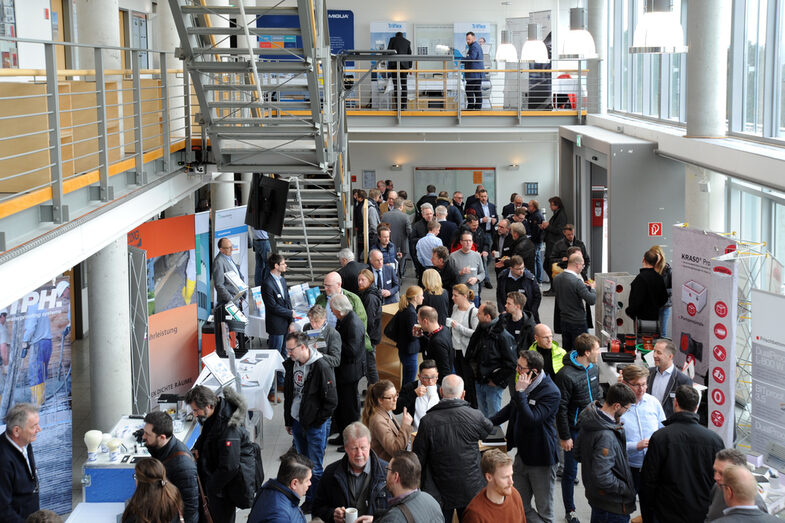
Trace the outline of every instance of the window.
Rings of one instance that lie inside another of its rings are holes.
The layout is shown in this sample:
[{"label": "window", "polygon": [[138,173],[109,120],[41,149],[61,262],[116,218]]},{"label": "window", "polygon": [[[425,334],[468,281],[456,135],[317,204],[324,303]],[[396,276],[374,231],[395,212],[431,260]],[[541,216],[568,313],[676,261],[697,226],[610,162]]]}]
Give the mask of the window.
[{"label": "window", "polygon": [[747,0],[744,25],[745,31],[743,58],[743,132],[761,135],[763,131],[763,124],[764,96],[763,89],[765,82],[766,20],[768,0]]}]

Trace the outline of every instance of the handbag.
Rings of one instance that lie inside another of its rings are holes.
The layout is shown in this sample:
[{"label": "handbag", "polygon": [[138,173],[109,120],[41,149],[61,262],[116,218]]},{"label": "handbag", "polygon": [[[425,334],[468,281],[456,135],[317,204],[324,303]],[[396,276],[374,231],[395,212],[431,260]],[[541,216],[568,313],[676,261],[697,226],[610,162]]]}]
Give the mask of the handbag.
[{"label": "handbag", "polygon": [[[207,498],[204,492],[199,475],[197,474],[197,481],[202,512],[203,512],[200,518],[200,523],[214,523],[210,513]],[[177,456],[186,455],[193,459],[193,455],[184,451],[179,451],[174,453],[161,462],[166,465],[166,462]],[[181,520],[182,522],[182,515]]]},{"label": "handbag", "polygon": [[388,322],[383,331],[384,335],[391,340],[396,344],[398,343],[398,330],[397,323],[400,311],[398,311]]}]

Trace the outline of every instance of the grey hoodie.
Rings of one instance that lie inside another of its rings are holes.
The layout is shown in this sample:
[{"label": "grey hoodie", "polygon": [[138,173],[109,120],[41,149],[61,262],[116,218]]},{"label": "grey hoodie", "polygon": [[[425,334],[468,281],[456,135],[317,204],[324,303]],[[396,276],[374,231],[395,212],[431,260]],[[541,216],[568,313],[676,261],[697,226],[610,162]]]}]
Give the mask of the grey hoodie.
[{"label": "grey hoodie", "polygon": [[302,391],[310,370],[312,363],[323,357],[322,353],[310,347],[310,357],[304,365],[295,360],[293,362],[293,379],[294,395],[292,401],[291,412],[291,416],[299,422],[299,413],[302,396]]}]

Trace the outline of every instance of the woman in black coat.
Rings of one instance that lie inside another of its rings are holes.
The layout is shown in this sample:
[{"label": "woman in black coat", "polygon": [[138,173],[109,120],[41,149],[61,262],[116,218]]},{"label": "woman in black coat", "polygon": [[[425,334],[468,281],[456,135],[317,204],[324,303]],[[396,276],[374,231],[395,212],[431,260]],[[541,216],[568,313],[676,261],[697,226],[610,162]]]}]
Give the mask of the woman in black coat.
[{"label": "woman in black coat", "polygon": [[423,290],[417,286],[410,286],[401,297],[399,303],[399,309],[394,319],[396,331],[396,342],[398,353],[402,366],[402,384],[408,383],[415,380],[417,373],[417,359],[420,347],[419,337],[413,336],[413,329],[418,320],[416,310],[423,302]]},{"label": "woman in black coat", "polygon": [[447,317],[449,316],[449,298],[448,291],[443,289],[441,277],[435,269],[427,269],[423,274],[422,280],[424,289],[424,295],[422,305],[433,307],[437,312],[439,325],[445,326]]},{"label": "woman in black coat", "polygon": [[379,381],[378,373],[376,365],[375,347],[381,342],[381,335],[382,297],[381,292],[374,283],[373,275],[369,269],[363,269],[358,276],[358,295],[362,302],[366,312],[367,318],[367,332],[374,350],[366,351],[366,376],[368,380],[368,385],[372,385]]}]

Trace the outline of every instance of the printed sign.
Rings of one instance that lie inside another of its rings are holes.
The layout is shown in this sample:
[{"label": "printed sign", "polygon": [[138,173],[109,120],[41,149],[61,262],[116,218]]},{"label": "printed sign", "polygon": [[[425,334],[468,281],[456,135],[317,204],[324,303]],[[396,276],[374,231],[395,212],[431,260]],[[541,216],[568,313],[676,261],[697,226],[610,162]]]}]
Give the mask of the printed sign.
[{"label": "printed sign", "polygon": [[658,237],[662,236],[662,222],[648,222],[648,236],[653,237]]}]

